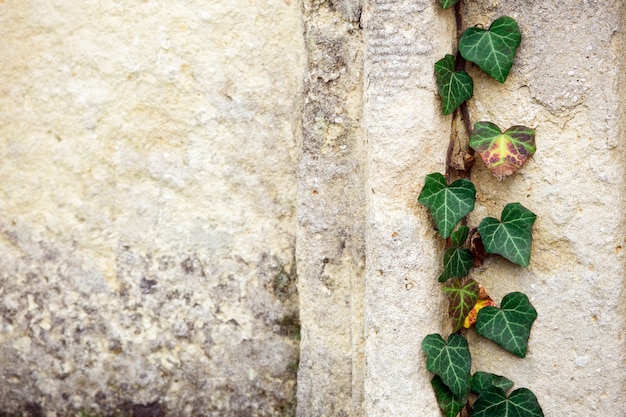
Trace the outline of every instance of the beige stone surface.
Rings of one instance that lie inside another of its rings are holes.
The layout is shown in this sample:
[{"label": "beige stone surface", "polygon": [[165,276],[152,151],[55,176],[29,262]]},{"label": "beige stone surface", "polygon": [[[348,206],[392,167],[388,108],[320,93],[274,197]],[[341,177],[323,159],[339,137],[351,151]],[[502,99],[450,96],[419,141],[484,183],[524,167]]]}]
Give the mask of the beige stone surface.
[{"label": "beige stone surface", "polygon": [[[441,115],[432,64],[455,49],[454,11],[442,11],[435,0],[279,0],[23,2],[0,0],[0,287],[0,412],[25,416],[74,416],[81,410],[107,415],[166,416],[432,417],[439,414],[420,344],[426,334],[451,332],[438,281],[444,247],[425,208],[415,202],[427,173],[444,171],[452,117]],[[490,120],[503,127],[521,123],[537,129],[537,153],[518,174],[500,183],[477,161],[472,172],[478,199],[470,227],[486,216],[498,216],[506,203],[517,200],[537,214],[530,267],[520,269],[495,256],[471,273],[498,303],[509,291],[525,291],[538,312],[526,359],[518,359],[468,330],[474,369],[502,374],[535,392],[546,416],[620,416],[626,414],[626,313],[625,292],[626,180],[626,10],[622,0],[508,1],[475,0],[462,3],[464,26],[484,25],[505,14],[517,19],[524,38],[508,81],[500,85],[469,64],[476,91],[469,107],[471,121]]]},{"label": "beige stone surface", "polygon": [[294,263],[297,145],[304,59],[299,3],[286,1],[229,1],[125,1],[5,1],[0,3],[0,226],[0,413],[45,411],[51,416],[81,409],[112,413],[117,409],[127,413],[158,412],[176,415],[279,415],[293,409],[299,335]]},{"label": "beige stone surface", "polygon": [[499,85],[474,70],[470,71],[476,82],[476,97],[469,109],[473,120],[491,120],[505,128],[516,123],[537,128],[537,150],[534,157],[520,173],[499,184],[479,162],[473,172],[480,206],[469,222],[476,225],[484,215],[498,216],[507,202],[518,201],[537,214],[530,266],[526,268],[513,267],[501,259],[492,259],[473,275],[498,302],[509,291],[524,291],[540,314],[531,333],[527,358],[520,360],[482,339],[472,340],[475,367],[503,374],[515,381],[517,387],[529,387],[537,396],[546,416],[571,415],[613,416],[626,414],[624,382],[626,378],[624,363],[626,353],[625,296],[626,263],[623,252],[626,234],[626,143],[624,139],[626,116],[624,105],[626,89],[624,50],[626,8],[622,1],[605,0],[596,2],[529,3],[525,1],[504,2],[488,8],[485,1],[467,4],[465,22],[468,26],[478,23],[485,25],[501,15],[510,15],[518,21],[524,37],[514,67],[505,84]]},{"label": "beige stone surface", "polygon": [[337,2],[305,1],[303,9],[304,31],[308,62],[305,87],[303,121],[303,140],[299,165],[297,255],[302,340],[298,386],[298,416],[343,416],[362,415],[364,366],[363,349],[363,280],[365,260],[364,236],[365,218],[363,161],[362,100],[363,70],[359,1],[346,0]]},{"label": "beige stone surface", "polygon": [[367,227],[366,238],[365,343],[366,370],[365,391],[365,416],[380,416],[437,415],[438,407],[433,397],[420,346],[422,338],[430,333],[442,331],[446,309],[436,279],[437,261],[442,255],[443,247],[437,239],[426,210],[416,204],[420,181],[426,174],[443,169],[450,130],[449,119],[441,115],[433,77],[432,64],[449,49],[454,32],[452,16],[441,16],[435,1],[371,1],[363,11],[364,24],[366,88],[364,102],[364,124],[367,136]]},{"label": "beige stone surface", "polygon": [[[546,416],[624,415],[624,372],[625,340],[624,281],[625,191],[626,145],[624,141],[624,19],[626,15],[623,2],[609,0],[598,2],[469,2],[462,7],[465,26],[488,25],[496,18],[507,14],[518,20],[524,39],[508,82],[499,85],[470,64],[469,70],[475,81],[475,97],[470,103],[471,121],[490,120],[505,128],[520,123],[537,128],[538,151],[522,172],[500,183],[478,161],[471,176],[478,190],[477,208],[470,218],[470,226],[477,226],[483,216],[499,216],[507,202],[519,201],[537,214],[530,268],[518,268],[499,258],[492,258],[470,275],[482,283],[498,303],[509,291],[525,291],[540,314],[531,333],[528,357],[519,359],[468,330],[474,370],[484,370],[507,376],[519,387],[531,388],[537,396]],[[430,2],[372,0],[364,10],[366,86],[364,105],[368,148],[368,210],[365,323],[367,376],[365,392],[367,416],[437,415],[437,408],[420,344],[425,334],[435,332],[450,333],[443,311],[447,306],[434,283],[440,271],[441,244],[423,207],[413,204],[428,172],[443,172],[451,118],[441,119],[431,65],[446,53],[454,53],[453,42],[445,33],[445,22],[453,23],[453,11],[432,11]]]}]

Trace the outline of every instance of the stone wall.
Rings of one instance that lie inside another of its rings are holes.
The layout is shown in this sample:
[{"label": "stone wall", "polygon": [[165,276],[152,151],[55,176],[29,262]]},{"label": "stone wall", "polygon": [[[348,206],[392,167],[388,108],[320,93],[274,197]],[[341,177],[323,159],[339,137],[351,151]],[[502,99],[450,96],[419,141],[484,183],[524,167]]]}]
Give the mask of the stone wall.
[{"label": "stone wall", "polygon": [[[0,0],[0,376],[0,416],[191,416],[405,417],[439,415],[420,344],[427,333],[448,334],[447,304],[436,281],[444,248],[426,210],[415,201],[427,173],[444,171],[452,117],[442,115],[433,72],[434,62],[455,49],[455,12],[441,9],[435,0],[265,0],[68,2]],[[478,201],[469,225],[488,215],[498,217],[505,204],[517,200],[537,214],[530,267],[520,269],[495,256],[471,273],[498,303],[510,291],[525,291],[540,315],[532,329],[527,358],[519,359],[467,331],[475,368],[505,375],[536,394],[546,416],[616,416],[625,414],[626,304],[624,248],[626,232],[626,7],[621,0],[572,1],[463,1],[464,26],[484,25],[504,14],[517,19],[524,37],[507,83],[499,84],[469,65],[476,92],[469,108],[471,121],[490,120],[503,127],[521,123],[536,128],[538,151],[518,174],[500,183],[478,161],[472,170]]]},{"label": "stone wall", "polygon": [[295,281],[296,177],[304,55],[299,5],[276,1],[80,1],[7,1],[0,2],[0,153],[0,413],[58,416],[85,411],[107,415],[276,416],[294,409],[299,330]]}]

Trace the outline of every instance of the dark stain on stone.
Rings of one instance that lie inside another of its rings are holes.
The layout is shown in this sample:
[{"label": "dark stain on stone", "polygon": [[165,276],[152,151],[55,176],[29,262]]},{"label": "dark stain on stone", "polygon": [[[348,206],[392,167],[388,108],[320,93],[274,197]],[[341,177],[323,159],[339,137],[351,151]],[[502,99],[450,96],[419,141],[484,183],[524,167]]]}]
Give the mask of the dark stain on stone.
[{"label": "dark stain on stone", "polygon": [[97,391],[94,397],[96,403],[101,407],[103,407],[106,403],[106,401],[107,397],[105,393],[101,391]]},{"label": "dark stain on stone", "polygon": [[133,405],[132,410],[132,417],[163,417],[164,413],[162,409],[161,404],[157,402],[155,402],[145,405]]},{"label": "dark stain on stone", "polygon": [[278,334],[294,339],[299,341],[301,337],[301,327],[299,317],[295,314],[285,316],[281,319],[275,323],[279,326]]},{"label": "dark stain on stone", "polygon": [[181,263],[181,268],[185,274],[190,275],[196,273],[196,271],[199,271],[201,275],[205,275],[200,261],[195,257],[188,257],[183,261]]},{"label": "dark stain on stone", "polygon": [[156,290],[157,281],[155,280],[148,279],[144,278],[142,278],[140,282],[140,287],[142,294],[151,294],[155,292]]},{"label": "dark stain on stone", "polygon": [[23,417],[44,417],[44,413],[43,409],[39,404],[35,403],[27,403],[24,408],[24,412]]}]

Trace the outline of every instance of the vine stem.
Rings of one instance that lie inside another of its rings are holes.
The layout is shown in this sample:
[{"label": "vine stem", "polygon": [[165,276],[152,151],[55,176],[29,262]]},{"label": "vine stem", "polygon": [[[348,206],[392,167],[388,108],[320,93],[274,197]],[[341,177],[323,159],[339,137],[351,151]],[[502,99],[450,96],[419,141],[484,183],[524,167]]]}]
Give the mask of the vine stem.
[{"label": "vine stem", "polygon": [[[458,134],[456,120],[459,116],[459,113],[456,109],[453,114],[451,138],[451,143],[448,149],[448,156],[446,166],[446,175],[449,179],[449,173],[451,169],[450,165],[452,161],[452,156],[454,141],[458,139]],[[459,106],[460,114],[468,140],[471,137],[472,133],[471,121],[467,101],[465,101]],[[455,20],[456,24],[457,44],[458,45],[463,32],[463,22],[461,10],[461,2],[457,2],[454,7]],[[456,71],[465,71],[467,62],[462,56],[457,46],[457,50],[455,60]],[[471,164],[463,173],[462,178],[469,178],[471,173]],[[474,150],[467,146],[467,152],[473,159],[474,155]]]}]

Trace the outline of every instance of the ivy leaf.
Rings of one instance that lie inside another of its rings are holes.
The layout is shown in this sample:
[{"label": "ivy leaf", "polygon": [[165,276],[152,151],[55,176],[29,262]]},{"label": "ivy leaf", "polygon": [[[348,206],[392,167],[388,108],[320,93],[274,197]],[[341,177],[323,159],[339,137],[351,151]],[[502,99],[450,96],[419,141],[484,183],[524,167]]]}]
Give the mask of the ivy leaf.
[{"label": "ivy leaf", "polygon": [[474,261],[472,253],[469,250],[456,247],[451,247],[445,252],[443,260],[444,268],[444,272],[439,276],[438,281],[440,282],[444,282],[451,278],[461,278],[467,276],[472,266]]},{"label": "ivy leaf", "polygon": [[440,6],[444,9],[447,9],[453,6],[461,0],[439,0],[439,2]]},{"label": "ivy leaf", "polygon": [[445,416],[448,417],[456,417],[466,404],[467,400],[466,396],[460,398],[453,394],[447,386],[443,382],[439,376],[434,376],[431,382],[436,395],[437,401]]},{"label": "ivy leaf", "polygon": [[443,382],[451,391],[455,395],[462,398],[468,393],[470,386],[470,378],[471,358],[467,340],[459,334],[454,333],[449,336],[447,344],[439,334],[431,334],[426,336],[422,342],[422,348],[426,354],[427,358],[427,370],[440,377]]},{"label": "ivy leaf", "polygon": [[469,230],[470,230],[468,226],[460,226],[457,230],[452,233],[450,239],[451,237],[452,246],[455,247],[459,247],[464,243],[467,238],[469,234]]},{"label": "ivy leaf", "polygon": [[459,229],[453,232],[450,237],[452,245],[446,252],[443,259],[444,271],[438,278],[438,282],[444,282],[451,278],[461,278],[466,276],[473,265],[473,256],[470,251],[459,247],[463,244],[469,234],[469,227],[465,226],[460,226]]},{"label": "ivy leaf", "polygon": [[442,291],[449,298],[449,314],[453,321],[454,326],[453,331],[455,332],[463,326],[465,319],[474,306],[478,299],[479,288],[478,284],[475,280],[471,279],[464,283],[462,283],[460,279],[455,279],[443,285]]},{"label": "ivy leaf", "polygon": [[429,209],[434,218],[435,224],[439,232],[443,238],[448,238],[459,221],[470,212],[474,209],[476,191],[474,186],[469,180],[463,179],[458,180],[447,186],[445,178],[442,174],[438,173],[426,175],[425,184],[417,200]]},{"label": "ivy leaf", "polygon": [[545,417],[535,395],[529,390],[525,388],[521,388],[514,391],[507,398],[504,391],[500,387],[492,386],[481,392],[469,415],[471,417]]},{"label": "ivy leaf", "polygon": [[481,236],[484,247],[487,253],[498,254],[504,257],[514,263],[523,266],[529,266],[532,241],[532,226],[537,216],[519,203],[508,203],[502,211],[501,221],[491,217],[484,218],[479,225],[478,230]]},{"label": "ivy leaf", "polygon": [[503,134],[498,126],[490,122],[481,121],[474,124],[474,130],[469,142],[469,146],[479,153],[483,161],[492,174],[501,180],[513,174],[518,168],[522,167],[528,158],[534,154],[536,150],[535,139],[535,130],[522,126],[512,126]]},{"label": "ivy leaf", "polygon": [[473,96],[473,79],[464,71],[454,71],[455,63],[455,59],[453,55],[448,54],[443,58],[435,63],[435,70],[438,86],[438,91],[442,101],[443,111],[444,115],[450,114],[464,102]]},{"label": "ivy leaf", "polygon": [[496,304],[491,297],[487,295],[483,288],[479,287],[478,299],[473,307],[465,319],[463,323],[463,327],[469,328],[476,323],[478,312],[483,308],[489,306],[496,306]]},{"label": "ivy leaf", "polygon": [[502,83],[505,81],[512,67],[516,51],[521,42],[521,33],[515,20],[508,16],[504,16],[494,20],[488,30],[480,28],[474,27],[466,29],[460,38],[458,47],[463,58],[476,64],[485,72],[493,78]]},{"label": "ivy leaf", "polygon": [[479,394],[486,389],[494,386],[500,388],[505,392],[509,390],[514,384],[514,383],[505,377],[490,373],[484,372],[479,372],[474,373],[472,377],[471,386],[471,391]]},{"label": "ivy leaf", "polygon": [[530,302],[525,294],[518,292],[508,293],[503,299],[499,310],[497,307],[485,307],[479,311],[476,324],[476,330],[478,334],[495,342],[510,352],[522,358],[526,355],[528,341],[531,327],[537,316],[537,312]]}]

